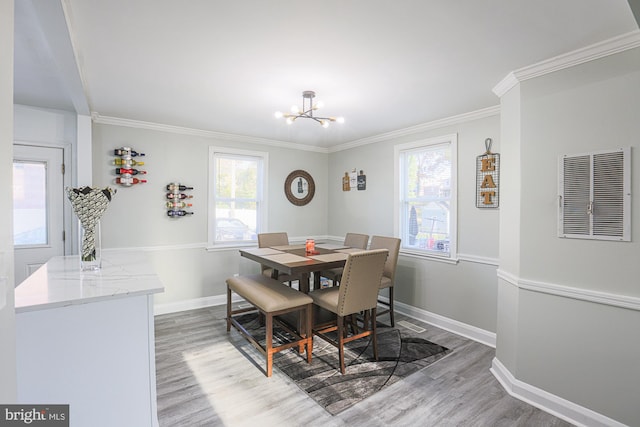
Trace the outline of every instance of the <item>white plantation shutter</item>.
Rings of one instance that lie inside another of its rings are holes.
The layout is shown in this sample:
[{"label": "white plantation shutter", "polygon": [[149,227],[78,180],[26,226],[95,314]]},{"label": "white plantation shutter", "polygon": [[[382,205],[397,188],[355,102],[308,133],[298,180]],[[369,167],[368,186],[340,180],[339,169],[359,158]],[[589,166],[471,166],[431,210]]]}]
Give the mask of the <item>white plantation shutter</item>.
[{"label": "white plantation shutter", "polygon": [[562,199],[564,205],[562,218],[564,223],[563,234],[574,234],[585,235],[589,234],[590,226],[590,219],[588,213],[590,198],[590,160],[589,156],[576,156],[574,157],[565,157],[563,162],[564,170],[564,183],[563,187],[564,195]]},{"label": "white plantation shutter", "polygon": [[559,190],[560,195],[559,210],[559,237],[630,241],[630,148],[612,151],[602,151],[576,155],[566,155],[560,157]]}]

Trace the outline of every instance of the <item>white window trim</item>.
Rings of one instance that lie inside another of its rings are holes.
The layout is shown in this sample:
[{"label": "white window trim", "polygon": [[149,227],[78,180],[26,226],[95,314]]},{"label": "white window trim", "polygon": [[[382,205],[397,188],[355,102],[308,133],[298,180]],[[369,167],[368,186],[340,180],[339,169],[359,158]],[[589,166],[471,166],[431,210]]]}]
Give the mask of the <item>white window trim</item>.
[{"label": "white window trim", "polygon": [[404,175],[400,163],[400,158],[401,152],[417,148],[449,143],[451,146],[452,166],[451,187],[453,194],[451,198],[451,210],[450,214],[452,227],[450,231],[450,251],[449,255],[441,255],[433,251],[424,251],[403,249],[401,244],[400,253],[414,257],[425,258],[451,263],[457,263],[457,195],[458,191],[457,182],[457,152],[458,138],[457,133],[450,134],[397,145],[394,148],[394,236],[401,238],[400,223],[401,213],[402,209],[401,196]]},{"label": "white window trim", "polygon": [[227,147],[209,146],[208,173],[208,179],[207,202],[208,206],[207,219],[208,236],[207,243],[207,250],[211,250],[238,247],[255,246],[257,243],[238,243],[234,242],[224,243],[214,243],[215,237],[215,201],[213,196],[215,175],[213,172],[214,158],[216,153],[258,157],[262,158],[262,167],[263,171],[262,182],[262,194],[259,198],[261,201],[261,208],[258,215],[257,224],[258,231],[265,230],[268,223],[267,212],[268,214],[268,181],[269,173],[268,169],[269,161],[269,153],[260,151],[245,150]]}]

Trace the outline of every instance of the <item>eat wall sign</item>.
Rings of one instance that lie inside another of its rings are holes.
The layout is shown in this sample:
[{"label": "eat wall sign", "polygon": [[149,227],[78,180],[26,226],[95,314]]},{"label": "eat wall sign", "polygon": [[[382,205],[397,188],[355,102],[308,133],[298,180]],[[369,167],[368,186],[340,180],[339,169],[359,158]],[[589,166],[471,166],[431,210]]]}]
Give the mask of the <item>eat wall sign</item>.
[{"label": "eat wall sign", "polygon": [[498,153],[492,153],[491,148],[492,140],[488,137],[485,141],[486,152],[476,158],[476,208],[497,208],[499,205],[499,179],[500,157]]}]

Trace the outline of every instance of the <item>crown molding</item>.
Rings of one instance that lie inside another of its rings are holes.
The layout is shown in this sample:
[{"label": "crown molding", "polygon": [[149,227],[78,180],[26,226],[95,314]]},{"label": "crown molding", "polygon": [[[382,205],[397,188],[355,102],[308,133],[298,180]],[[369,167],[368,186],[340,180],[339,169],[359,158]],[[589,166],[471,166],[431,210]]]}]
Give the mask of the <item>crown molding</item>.
[{"label": "crown molding", "polygon": [[217,139],[228,141],[260,144],[283,148],[324,153],[330,153],[401,137],[443,127],[480,119],[500,114],[500,105],[482,109],[445,118],[406,128],[354,141],[328,148],[316,147],[262,138],[189,128],[163,124],[101,115],[97,112],[92,112],[91,117],[94,123],[120,126],[144,129]]},{"label": "crown molding", "polygon": [[500,114],[500,106],[496,105],[482,109],[445,118],[440,119],[410,127],[377,135],[372,137],[365,138],[332,147],[327,150],[331,153],[341,151],[361,146],[385,141],[409,135],[413,135],[422,132],[457,124],[480,119]]},{"label": "crown molding", "polygon": [[512,88],[520,82],[533,78],[602,58],[611,55],[635,48],[640,47],[640,30],[634,30],[634,31],[617,36],[598,43],[563,54],[537,63],[511,72],[500,82],[493,88],[493,92],[499,97],[501,97]]},{"label": "crown molding", "polygon": [[91,116],[94,123],[120,126],[181,134],[186,135],[217,139],[232,142],[252,143],[290,149],[323,153],[327,153],[328,149],[320,147],[308,146],[306,145],[255,137],[211,131],[156,123],[108,116],[103,116],[96,112],[92,112]]}]

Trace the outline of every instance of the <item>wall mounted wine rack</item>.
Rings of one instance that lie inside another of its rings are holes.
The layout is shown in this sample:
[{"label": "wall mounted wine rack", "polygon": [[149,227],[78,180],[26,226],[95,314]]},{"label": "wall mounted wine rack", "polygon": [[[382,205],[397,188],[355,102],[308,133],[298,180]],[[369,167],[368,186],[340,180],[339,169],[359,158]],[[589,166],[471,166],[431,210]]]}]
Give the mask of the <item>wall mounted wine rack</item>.
[{"label": "wall mounted wine rack", "polygon": [[165,187],[167,191],[166,196],[167,200],[166,205],[167,209],[167,215],[172,218],[180,218],[195,214],[192,212],[185,209],[193,206],[188,201],[194,196],[184,193],[184,191],[188,191],[194,188],[184,185],[183,185],[178,182],[172,182]]},{"label": "wall mounted wine rack", "polygon": [[142,184],[148,181],[140,178],[136,175],[146,175],[147,171],[139,169],[139,167],[144,165],[144,162],[139,160],[134,160],[134,157],[141,157],[146,155],[135,151],[130,147],[121,147],[115,149],[113,154],[117,157],[114,159],[116,179],[115,177],[115,183],[125,187],[130,187],[136,184]]}]

